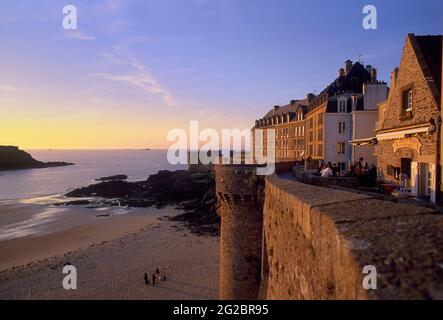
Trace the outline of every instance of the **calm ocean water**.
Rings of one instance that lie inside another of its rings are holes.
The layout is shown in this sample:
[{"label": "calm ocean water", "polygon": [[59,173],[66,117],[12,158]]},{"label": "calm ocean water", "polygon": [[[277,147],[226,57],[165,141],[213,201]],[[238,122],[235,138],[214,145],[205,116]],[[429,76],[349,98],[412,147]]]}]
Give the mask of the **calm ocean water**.
[{"label": "calm ocean water", "polygon": [[127,174],[129,181],[144,180],[150,175],[164,169],[171,170],[186,169],[186,165],[170,165],[166,158],[166,150],[69,150],[25,150],[36,159],[44,162],[55,161],[63,161],[75,163],[75,166],[9,171],[0,172],[0,200],[11,200],[65,194],[67,191],[94,183],[96,178],[118,174]]}]

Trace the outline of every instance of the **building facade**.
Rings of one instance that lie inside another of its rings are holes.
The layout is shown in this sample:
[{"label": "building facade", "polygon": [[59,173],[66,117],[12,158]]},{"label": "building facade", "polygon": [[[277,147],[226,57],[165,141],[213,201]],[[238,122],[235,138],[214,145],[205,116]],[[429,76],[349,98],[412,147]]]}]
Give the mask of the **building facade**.
[{"label": "building facade", "polygon": [[379,123],[377,134],[377,159],[379,173],[383,181],[397,184],[401,184],[415,196],[429,199],[433,202],[437,201],[439,184],[440,150],[440,116],[442,65],[442,36],[417,36],[409,34],[406,40],[399,68],[394,69],[391,76],[391,90],[387,101],[379,106]]},{"label": "building facade", "polygon": [[306,124],[306,156],[322,163],[329,162],[337,164],[342,172],[346,171],[350,164],[362,157],[369,163],[375,164],[374,147],[368,144],[365,148],[355,148],[352,142],[361,138],[366,137],[370,134],[375,135],[374,128],[377,117],[377,104],[387,99],[387,83],[377,81],[377,71],[369,65],[365,67],[361,63],[348,60],[340,70],[337,78],[324,90],[310,102],[305,120]]},{"label": "building facade", "polygon": [[[313,95],[308,95],[307,99],[299,100],[292,100],[289,105],[281,106],[275,106],[262,118],[256,121],[255,125],[252,129],[253,145],[253,150],[267,156],[266,151],[268,143],[267,138],[267,130],[275,130],[275,151],[276,163],[300,161],[304,157],[305,149],[305,117],[307,110],[308,101],[313,98]],[[262,134],[257,134],[257,130],[261,130]]]}]

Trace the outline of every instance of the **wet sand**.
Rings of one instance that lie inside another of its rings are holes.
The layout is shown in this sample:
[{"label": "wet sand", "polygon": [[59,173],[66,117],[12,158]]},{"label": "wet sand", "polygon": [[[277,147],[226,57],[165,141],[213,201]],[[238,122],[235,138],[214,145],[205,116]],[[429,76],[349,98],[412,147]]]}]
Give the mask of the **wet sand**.
[{"label": "wet sand", "polygon": [[[41,227],[40,233],[14,238],[11,234],[17,236],[13,231],[26,232],[26,225],[42,208],[0,204],[0,221],[10,220],[7,239],[0,241],[0,274],[0,299],[217,299],[219,284],[219,239],[215,237],[197,236],[192,234],[179,223],[170,221],[164,217],[180,213],[173,209],[138,209],[128,214],[105,217],[96,216],[107,213],[84,208],[70,208],[56,213],[58,218],[46,221]],[[77,268],[78,290],[65,290],[62,286],[63,277],[62,268],[68,262]],[[145,285],[143,280],[144,272],[152,274],[157,266],[168,279],[154,287]],[[22,215],[23,220],[17,224],[9,215],[14,214]]]}]

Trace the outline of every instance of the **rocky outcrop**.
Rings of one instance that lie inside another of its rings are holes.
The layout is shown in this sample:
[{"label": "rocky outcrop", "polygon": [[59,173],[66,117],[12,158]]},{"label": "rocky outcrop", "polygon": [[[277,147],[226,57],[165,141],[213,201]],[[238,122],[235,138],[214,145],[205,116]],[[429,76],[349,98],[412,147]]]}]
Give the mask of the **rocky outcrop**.
[{"label": "rocky outcrop", "polygon": [[36,160],[31,155],[15,146],[0,146],[0,170],[11,170],[26,169],[43,168],[64,166],[73,165],[72,163],[62,162],[47,162],[47,163]]},{"label": "rocky outcrop", "polygon": [[110,181],[127,180],[128,178],[128,176],[126,175],[112,175],[114,176],[104,177],[103,177],[95,179],[97,181],[103,181],[101,182]]},{"label": "rocky outcrop", "polygon": [[[65,195],[68,197],[79,198],[93,197],[96,199],[90,201],[91,206],[97,207],[97,205],[108,206],[116,205],[132,207],[154,207],[161,208],[167,206],[174,206],[185,211],[183,214],[171,219],[183,221],[190,227],[192,231],[198,234],[205,234],[218,235],[219,225],[219,218],[215,210],[215,186],[214,175],[211,173],[201,173],[193,174],[183,170],[175,171],[162,170],[156,174],[152,175],[145,181],[130,182],[118,180],[107,181],[74,190]],[[71,201],[63,204],[68,205],[77,204]]]}]

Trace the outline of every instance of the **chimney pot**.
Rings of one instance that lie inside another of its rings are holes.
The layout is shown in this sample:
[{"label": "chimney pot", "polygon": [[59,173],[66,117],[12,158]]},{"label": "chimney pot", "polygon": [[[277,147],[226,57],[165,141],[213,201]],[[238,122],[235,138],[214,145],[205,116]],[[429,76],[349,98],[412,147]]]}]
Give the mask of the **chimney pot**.
[{"label": "chimney pot", "polygon": [[371,82],[376,82],[377,80],[377,70],[378,69],[372,68],[370,72],[371,74]]},{"label": "chimney pot", "polygon": [[307,96],[307,100],[309,104],[315,97],[316,96],[312,93],[308,93]]},{"label": "chimney pot", "polygon": [[351,60],[347,60],[344,65],[344,70],[346,75],[348,74],[353,65],[353,62]]},{"label": "chimney pot", "polygon": [[397,78],[399,69],[398,68],[397,66],[392,72],[391,75],[391,88],[396,82]]}]

